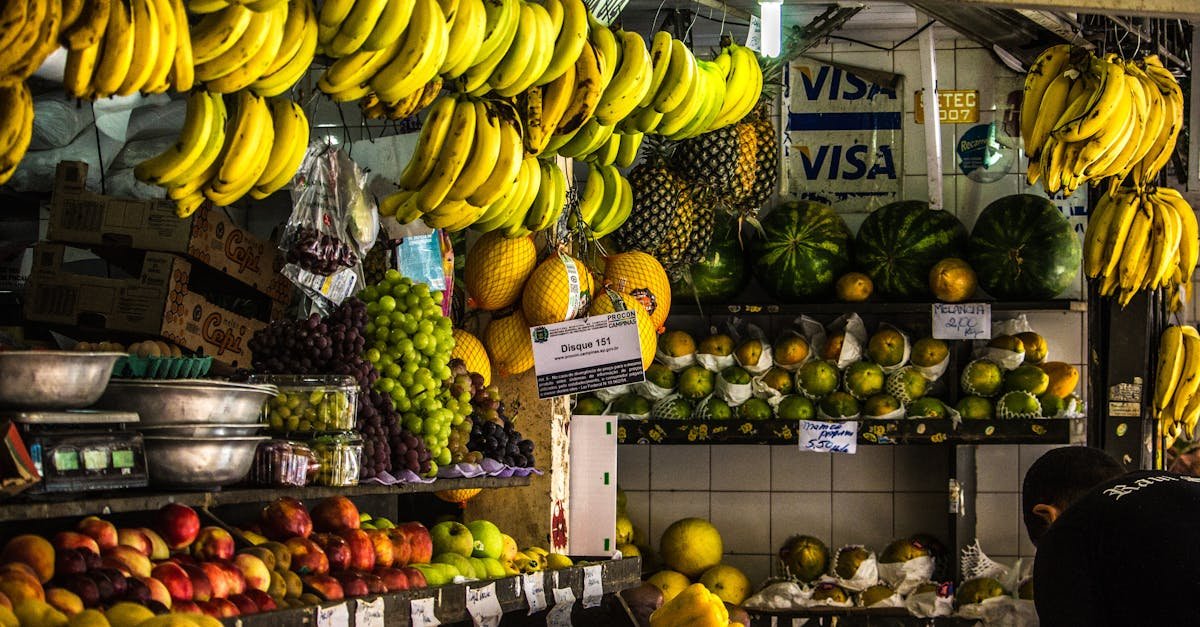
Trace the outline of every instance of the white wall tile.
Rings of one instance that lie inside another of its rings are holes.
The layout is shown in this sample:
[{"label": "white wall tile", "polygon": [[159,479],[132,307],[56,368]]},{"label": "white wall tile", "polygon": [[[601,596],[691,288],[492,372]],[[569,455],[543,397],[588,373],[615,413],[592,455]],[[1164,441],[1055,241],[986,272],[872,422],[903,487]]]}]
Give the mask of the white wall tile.
[{"label": "white wall tile", "polygon": [[711,490],[750,491],[768,491],[770,487],[771,458],[770,449],[764,446],[747,445],[743,446],[719,446],[710,448]]},{"label": "white wall tile", "polygon": [[896,492],[893,496],[893,539],[909,536],[920,533],[928,534],[937,538],[944,544],[948,544],[948,496],[944,493],[906,492]]},{"label": "white wall tile", "polygon": [[1026,317],[1032,329],[1040,334],[1046,339],[1048,350],[1047,360],[1078,364],[1087,363],[1086,352],[1080,328],[1085,325],[1086,312],[1076,312],[1072,311],[1060,312],[1045,311],[1047,312],[1026,312]]},{"label": "white wall tile", "polygon": [[977,492],[1019,492],[1022,478],[1019,474],[1019,446],[993,445],[975,447]]},{"label": "white wall tile", "polygon": [[725,564],[731,565],[739,569],[747,576],[756,591],[764,581],[771,576],[772,564],[775,560],[774,555],[750,554],[731,554],[727,552],[722,561]]},{"label": "white wall tile", "polygon": [[794,446],[771,446],[771,476],[770,485],[772,491],[827,491],[831,489],[832,455],[807,452],[803,452]]},{"label": "white wall tile", "polygon": [[771,524],[770,492],[713,492],[711,496],[711,521],[720,531],[726,552],[743,553],[769,553],[773,551],[770,532]]},{"label": "white wall tile", "polygon": [[1018,193],[1021,175],[1017,174],[1014,167],[1009,174],[998,181],[987,183],[981,183],[973,181],[965,175],[956,176],[957,198],[957,215],[964,224],[968,230],[972,229],[980,213],[992,202],[1000,198]]},{"label": "white wall tile", "polygon": [[870,491],[891,491],[893,487],[893,472],[894,454],[893,447],[883,446],[866,446],[858,448],[856,455],[833,455],[833,488],[834,492],[853,491],[865,492]]},{"label": "white wall tile", "polygon": [[651,447],[642,445],[623,445],[618,447],[618,486],[625,490],[644,490],[649,488],[650,466],[649,461]]},{"label": "white wall tile", "polygon": [[832,502],[830,493],[805,493],[773,492],[771,496],[771,546],[775,551],[791,536],[801,534],[815,536],[828,544],[832,534]]},{"label": "white wall tile", "polygon": [[710,475],[709,465],[710,446],[656,446],[651,448],[651,465],[650,484],[652,490],[708,490]]},{"label": "white wall tile", "polygon": [[710,518],[709,492],[692,492],[680,491],[678,492],[651,492],[651,519],[648,540],[653,546],[657,547],[663,532],[669,525],[678,520],[689,517]]},{"label": "white wall tile", "polygon": [[[922,88],[921,58],[918,50],[899,50],[893,53],[895,73],[904,75],[903,85],[905,106],[905,112],[912,112],[915,106],[914,95],[915,91]],[[943,89],[953,88],[955,81],[954,50],[938,50],[936,59],[938,88]]]},{"label": "white wall tile", "polygon": [[979,493],[976,497],[976,535],[985,554],[1017,554],[1019,550],[1018,530],[1020,517],[1020,495],[1016,493]]},{"label": "white wall tile", "polygon": [[947,477],[952,449],[937,447],[923,447],[919,446],[909,447],[899,446],[894,449],[894,489],[898,491],[911,491],[944,492],[948,489]]},{"label": "white wall tile", "polygon": [[1019,546],[1019,552],[1021,557],[1030,558],[1034,556],[1036,552],[1036,549],[1029,537],[1023,522],[1022,520],[1019,524],[1018,534]]},{"label": "white wall tile", "polygon": [[635,541],[642,542],[649,540],[651,513],[651,493],[647,491],[626,491],[626,514],[633,523],[635,530]]},{"label": "white wall tile", "polygon": [[862,544],[877,552],[882,550],[893,538],[893,496],[889,493],[835,492],[833,498],[831,552],[846,544]]}]

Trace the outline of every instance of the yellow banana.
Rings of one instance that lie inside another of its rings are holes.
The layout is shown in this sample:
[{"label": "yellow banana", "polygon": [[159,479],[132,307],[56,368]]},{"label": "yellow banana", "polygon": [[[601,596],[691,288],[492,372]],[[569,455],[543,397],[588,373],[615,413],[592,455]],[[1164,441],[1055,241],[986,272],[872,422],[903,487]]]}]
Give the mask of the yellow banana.
[{"label": "yellow banana", "polygon": [[484,0],[460,0],[458,12],[448,33],[448,52],[440,70],[445,79],[454,79],[460,77],[467,71],[474,60],[476,47],[485,36],[487,25],[487,15]]},{"label": "yellow banana", "polygon": [[443,95],[435,101],[424,121],[412,156],[407,166],[398,179],[398,184],[402,189],[415,190],[421,187],[432,173],[437,159],[449,132],[456,108],[456,101],[452,96]]},{"label": "yellow banana", "polygon": [[371,85],[384,103],[394,102],[422,87],[436,76],[439,68],[447,53],[447,30],[445,16],[435,0],[416,0],[416,5],[405,35],[403,44],[390,63],[386,64],[371,80]]},{"label": "yellow banana", "polygon": [[563,11],[563,19],[555,41],[550,63],[535,84],[545,85],[559,78],[573,67],[587,41],[588,32],[587,9],[581,0],[552,0],[561,3]]},{"label": "yellow banana", "polygon": [[171,0],[148,0],[153,7],[158,29],[160,33],[158,44],[158,52],[152,59],[152,68],[144,84],[143,91],[150,93],[164,93],[171,87],[175,54],[178,46],[178,32],[174,6]]},{"label": "yellow banana", "polygon": [[187,97],[187,106],[183,128],[178,141],[163,152],[140,163],[134,169],[134,174],[137,179],[146,183],[167,186],[174,184],[189,170],[193,168],[201,156],[208,141],[212,134],[212,125],[217,124],[224,124],[224,106],[220,96],[204,91],[193,91]]},{"label": "yellow banana", "polygon": [[0,114],[8,117],[1,126],[4,135],[0,135],[0,146],[4,147],[0,155],[0,184],[7,182],[12,176],[25,155],[32,138],[34,115],[32,96],[25,81],[17,81],[4,85],[0,85],[0,103],[6,106],[0,107]]},{"label": "yellow banana", "polygon": [[1123,79],[1125,72],[1121,64],[1094,57],[1090,61],[1089,71],[1098,78],[1099,83],[1083,110],[1055,128],[1053,132],[1063,141],[1072,142],[1084,140],[1092,136],[1107,124],[1123,99],[1130,96]]},{"label": "yellow banana", "polygon": [[632,112],[646,95],[653,78],[653,66],[644,40],[639,33],[631,31],[621,31],[619,40],[621,45],[620,64],[606,88],[597,106],[595,114],[601,123],[608,125],[614,125]]},{"label": "yellow banana", "polygon": [[524,155],[520,134],[514,125],[501,121],[499,129],[500,143],[497,160],[488,177],[466,198],[470,203],[477,206],[487,207],[493,205],[514,183],[519,174]]},{"label": "yellow banana", "polygon": [[678,40],[673,40],[670,60],[666,75],[659,90],[656,94],[651,105],[655,111],[665,114],[672,112],[685,101],[688,95],[694,93],[698,70],[695,59],[684,43]]},{"label": "yellow banana", "polygon": [[257,180],[254,189],[250,192],[254,198],[265,198],[290,182],[299,168],[307,150],[310,131],[307,118],[302,108],[292,100],[278,98],[271,100],[269,104],[274,128],[274,139],[267,167]]},{"label": "yellow banana", "polygon": [[332,57],[342,57],[359,50],[377,25],[390,0],[355,0],[351,9],[344,19],[340,22],[334,36],[324,47],[325,53]]},{"label": "yellow banana", "polygon": [[216,175],[205,188],[205,195],[219,206],[224,206],[248,192],[261,175],[273,145],[274,126],[265,100],[246,90],[238,93],[238,104],[236,114],[231,120],[231,130],[227,132],[226,142],[218,159],[220,166]]},{"label": "yellow banana", "polygon": [[121,86],[130,69],[130,64],[133,57],[135,32],[128,8],[123,0],[116,0],[112,5],[109,24],[106,29],[100,60],[92,80],[92,90],[96,97],[106,97],[116,93]]},{"label": "yellow banana", "polygon": [[241,5],[233,5],[224,10],[206,15],[196,26],[190,29],[190,40],[194,63],[197,65],[212,61],[232,48],[249,28],[254,13]]},{"label": "yellow banana", "polygon": [[402,38],[411,18],[415,2],[400,0],[389,0],[371,32],[358,48],[364,51],[376,51],[385,49]]},{"label": "yellow banana", "polygon": [[[467,200],[487,179],[494,170],[500,157],[501,143],[500,117],[482,101],[475,101],[475,129],[469,156],[461,172],[457,177],[446,196],[447,200]],[[471,203],[472,205],[481,207],[486,205]]]},{"label": "yellow banana", "polygon": [[[68,27],[64,25],[63,37],[68,48],[72,50],[77,50],[96,46],[101,43],[108,23],[112,0],[89,0],[84,3],[83,13]],[[14,39],[18,30],[7,20],[3,20],[0,24],[0,32],[10,33]],[[13,9],[20,9],[21,19],[23,22],[26,3],[20,2],[9,2]],[[6,48],[13,42],[0,34],[0,49]]]},{"label": "yellow banana", "polygon": [[1159,413],[1166,408],[1179,384],[1183,368],[1184,356],[1183,342],[1184,336],[1182,330],[1179,326],[1172,325],[1167,327],[1161,335],[1156,369],[1154,406]]},{"label": "yellow banana", "polygon": [[620,137],[620,145],[615,160],[615,165],[621,168],[626,168],[631,166],[636,159],[638,151],[644,138],[644,133],[636,132],[638,133],[622,133]]},{"label": "yellow banana", "polygon": [[1057,121],[1070,103],[1069,93],[1076,82],[1075,78],[1078,74],[1073,70],[1068,70],[1055,77],[1048,86],[1039,105],[1038,114],[1029,135],[1025,136],[1025,149],[1031,161],[1041,157],[1046,140]]},{"label": "yellow banana", "polygon": [[198,80],[207,83],[232,73],[245,66],[268,42],[274,33],[277,43],[282,30],[276,24],[277,11],[263,13],[251,12],[250,23],[245,31],[230,48],[212,60],[197,63],[195,73]]},{"label": "yellow banana", "polygon": [[555,133],[561,135],[573,133],[582,127],[592,116],[604,89],[602,64],[595,47],[589,42],[584,48],[576,64],[575,84],[571,100]]},{"label": "yellow banana", "polygon": [[1050,85],[1061,73],[1065,68],[1070,56],[1071,47],[1068,43],[1049,47],[1043,51],[1030,67],[1025,78],[1021,109],[1020,128],[1021,136],[1027,141],[1026,150],[1031,151],[1030,139],[1033,134],[1033,129],[1044,97]]},{"label": "yellow banana", "polygon": [[443,201],[466,164],[474,138],[476,109],[470,101],[460,99],[455,106],[448,133],[443,141],[432,170],[420,189],[417,201],[422,212],[426,214]]},{"label": "yellow banana", "polygon": [[496,67],[487,82],[493,90],[498,91],[514,85],[533,61],[534,52],[541,34],[542,20],[532,4],[523,1],[515,40],[505,56]]}]

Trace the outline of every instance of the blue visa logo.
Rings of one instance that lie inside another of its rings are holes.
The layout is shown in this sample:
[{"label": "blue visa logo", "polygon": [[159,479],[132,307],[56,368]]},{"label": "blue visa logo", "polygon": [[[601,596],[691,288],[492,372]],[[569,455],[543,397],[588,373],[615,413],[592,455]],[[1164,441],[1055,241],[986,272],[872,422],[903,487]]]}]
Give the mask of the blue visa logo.
[{"label": "blue visa logo", "polygon": [[824,100],[835,101],[847,101],[872,100],[878,96],[883,96],[893,101],[898,97],[895,90],[878,85],[857,75],[829,65],[821,65],[816,68],[801,64],[797,68],[801,78],[801,84],[807,100],[812,101]]},{"label": "blue visa logo", "polygon": [[800,160],[807,180],[873,180],[881,178],[896,180],[897,176],[892,148],[890,145],[879,145],[872,155],[872,147],[864,145],[826,145],[817,146],[799,145],[797,149],[800,155]]}]

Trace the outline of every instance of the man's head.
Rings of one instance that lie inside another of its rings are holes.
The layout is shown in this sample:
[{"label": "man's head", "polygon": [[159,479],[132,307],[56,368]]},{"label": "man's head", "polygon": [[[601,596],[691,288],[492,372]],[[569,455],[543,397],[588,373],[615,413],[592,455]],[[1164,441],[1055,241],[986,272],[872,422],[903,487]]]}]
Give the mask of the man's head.
[{"label": "man's head", "polygon": [[1025,524],[1031,540],[1036,544],[1042,535],[1054,520],[1073,503],[1100,483],[1124,474],[1125,470],[1118,461],[1100,449],[1074,446],[1051,450],[1034,462],[1025,475],[1022,488],[1022,508]]}]

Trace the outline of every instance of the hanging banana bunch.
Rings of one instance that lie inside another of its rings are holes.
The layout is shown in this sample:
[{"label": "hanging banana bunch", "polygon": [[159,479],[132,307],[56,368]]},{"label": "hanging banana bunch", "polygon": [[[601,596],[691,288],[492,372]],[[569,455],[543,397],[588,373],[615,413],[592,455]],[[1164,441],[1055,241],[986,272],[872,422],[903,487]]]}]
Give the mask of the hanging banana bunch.
[{"label": "hanging banana bunch", "polygon": [[1186,325],[1178,326],[1168,326],[1161,335],[1156,370],[1154,397],[1154,410],[1161,423],[1161,433],[1172,442],[1181,436],[1190,442],[1195,436],[1197,423],[1200,418],[1200,376],[1200,335],[1194,327]]}]

